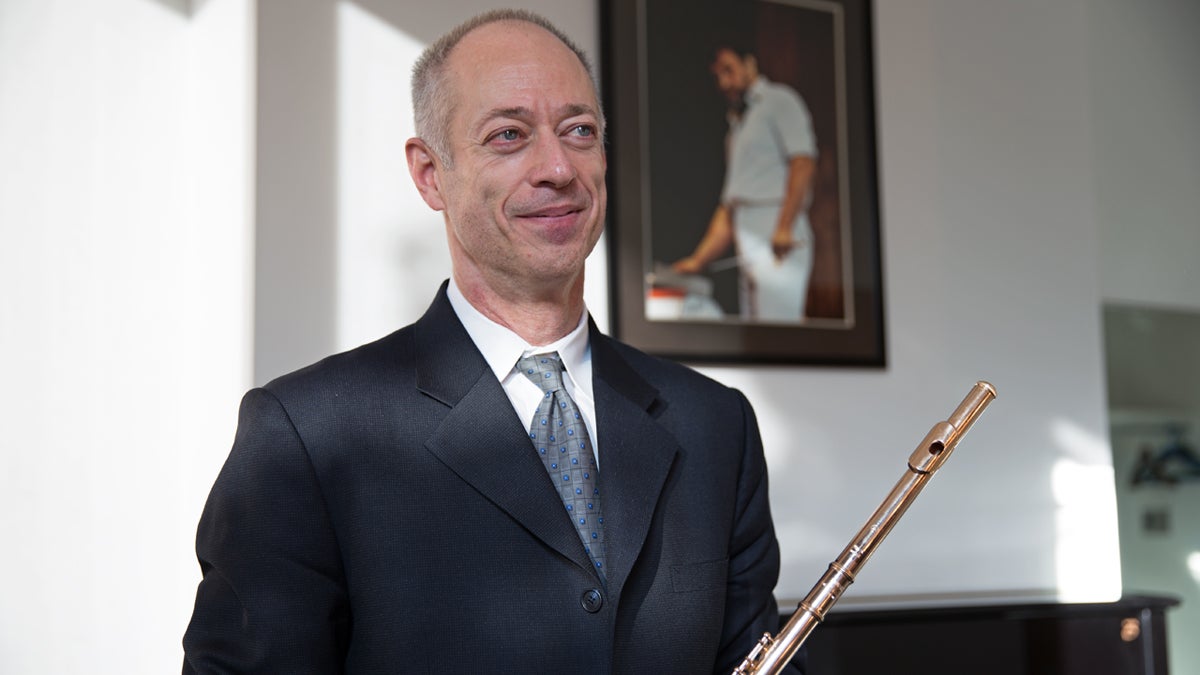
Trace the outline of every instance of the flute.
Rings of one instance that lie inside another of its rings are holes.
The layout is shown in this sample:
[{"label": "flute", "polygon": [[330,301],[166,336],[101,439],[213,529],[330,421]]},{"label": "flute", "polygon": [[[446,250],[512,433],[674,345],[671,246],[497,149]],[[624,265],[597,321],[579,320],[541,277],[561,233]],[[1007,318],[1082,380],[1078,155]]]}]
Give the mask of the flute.
[{"label": "flute", "polygon": [[767,632],[731,675],[775,675],[780,672],[853,581],[856,575],[907,509],[933,474],[942,466],[962,437],[996,395],[995,387],[981,380],[972,389],[947,420],[936,423],[909,458],[906,472],[869,519],[798,606],[796,611],[776,637]]}]

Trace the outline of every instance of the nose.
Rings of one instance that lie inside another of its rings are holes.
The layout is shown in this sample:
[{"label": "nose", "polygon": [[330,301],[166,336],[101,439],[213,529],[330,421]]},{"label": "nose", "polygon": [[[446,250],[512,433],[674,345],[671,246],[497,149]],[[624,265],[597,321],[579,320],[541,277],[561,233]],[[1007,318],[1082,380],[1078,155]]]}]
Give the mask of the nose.
[{"label": "nose", "polygon": [[577,172],[567,148],[557,134],[550,132],[539,134],[532,150],[532,165],[530,173],[530,182],[535,186],[549,186],[560,188],[567,186],[576,178]]}]

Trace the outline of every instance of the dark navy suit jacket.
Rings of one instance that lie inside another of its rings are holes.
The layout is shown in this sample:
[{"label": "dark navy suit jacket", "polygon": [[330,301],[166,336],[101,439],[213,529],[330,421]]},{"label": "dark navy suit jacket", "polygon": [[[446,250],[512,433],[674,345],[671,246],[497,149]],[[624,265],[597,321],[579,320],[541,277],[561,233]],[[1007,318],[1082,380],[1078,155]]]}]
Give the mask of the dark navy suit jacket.
[{"label": "dark navy suit jacket", "polygon": [[766,472],[756,421],[745,397],[682,366],[638,352],[590,329],[608,561],[607,584],[599,579],[512,405],[446,300],[445,285],[423,318],[385,338],[280,378],[245,395],[232,451],[213,488],[198,528],[197,551],[203,574],[186,638],[184,673],[678,673],[728,673],[765,632],[779,629],[773,592],[780,560],[768,506]]}]

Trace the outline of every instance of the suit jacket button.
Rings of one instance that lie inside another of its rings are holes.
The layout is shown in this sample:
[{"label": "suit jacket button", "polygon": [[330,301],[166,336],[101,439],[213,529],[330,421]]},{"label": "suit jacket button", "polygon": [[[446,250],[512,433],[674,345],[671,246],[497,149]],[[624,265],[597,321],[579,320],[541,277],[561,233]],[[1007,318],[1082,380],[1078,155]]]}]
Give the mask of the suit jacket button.
[{"label": "suit jacket button", "polygon": [[593,588],[584,592],[581,597],[581,605],[588,613],[595,613],[599,611],[603,604],[603,596],[599,590]]}]

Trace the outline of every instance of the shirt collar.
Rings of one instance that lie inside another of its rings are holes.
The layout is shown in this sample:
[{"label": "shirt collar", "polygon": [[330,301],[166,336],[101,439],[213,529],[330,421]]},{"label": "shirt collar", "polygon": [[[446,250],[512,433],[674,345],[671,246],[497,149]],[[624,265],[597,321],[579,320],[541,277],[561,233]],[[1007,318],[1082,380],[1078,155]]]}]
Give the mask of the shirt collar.
[{"label": "shirt collar", "polygon": [[750,108],[753,104],[757,104],[761,99],[767,86],[767,78],[759,74],[742,95],[742,107],[739,111],[729,110],[726,115],[727,121],[731,128],[739,128]]},{"label": "shirt collar", "polygon": [[768,84],[767,78],[759,74],[746,91],[745,98],[748,104],[756,102],[761,98]]},{"label": "shirt collar", "polygon": [[591,391],[590,349],[588,327],[588,314],[585,308],[576,327],[565,336],[548,345],[532,346],[514,332],[486,317],[468,301],[451,277],[447,291],[447,295],[451,305],[462,324],[498,380],[503,381],[510,375],[519,359],[530,354],[558,351],[567,372],[577,385]]}]

